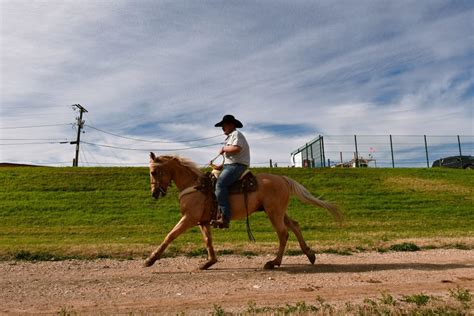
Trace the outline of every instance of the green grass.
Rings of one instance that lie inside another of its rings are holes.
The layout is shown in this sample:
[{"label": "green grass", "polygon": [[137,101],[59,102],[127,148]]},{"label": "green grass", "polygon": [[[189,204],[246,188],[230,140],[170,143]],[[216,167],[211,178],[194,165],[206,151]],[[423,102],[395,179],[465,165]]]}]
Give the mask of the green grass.
[{"label": "green grass", "polygon": [[393,251],[403,252],[401,251],[409,252],[418,251],[422,249],[414,243],[410,243],[404,242],[406,243],[396,244],[390,246],[390,250]]},{"label": "green grass", "polygon": [[[150,196],[148,168],[1,168],[0,173],[0,258],[64,258],[75,257],[94,258],[105,256],[129,258],[142,256],[158,245],[180,217],[176,189],[171,187],[168,197],[155,201]],[[348,254],[361,250],[387,249],[396,244],[440,246],[471,249],[474,232],[473,192],[474,178],[470,170],[430,169],[318,169],[314,170],[277,168],[273,169],[254,169],[255,173],[265,172],[286,175],[300,182],[315,195],[337,204],[345,215],[343,227],[338,226],[326,212],[292,199],[289,210],[289,215],[300,223],[305,238],[313,248],[321,252],[327,250]],[[251,216],[251,227],[257,240],[257,244],[248,244],[244,221],[234,221],[229,231],[214,231],[215,247],[223,253],[275,252],[277,244],[276,236],[264,212]],[[204,255],[202,239],[198,228],[193,228],[174,242],[168,252],[168,256],[186,252],[191,256]],[[297,251],[298,246],[291,234],[289,251]]]},{"label": "green grass", "polygon": [[[286,304],[283,306],[259,306],[253,301],[247,302],[247,308],[236,312],[228,312],[220,305],[214,304],[210,314],[214,316],[225,315],[299,315],[408,315],[469,315],[472,310],[472,306],[470,293],[468,289],[458,288],[456,289],[450,289],[450,297],[440,297],[428,296],[422,293],[409,296],[404,296],[398,299],[387,293],[382,292],[379,299],[367,298],[361,303],[346,302],[344,305],[327,303],[323,298],[318,296],[314,303],[303,301],[298,302],[294,304]],[[461,298],[456,293],[462,293]]]},{"label": "green grass", "polygon": [[[259,305],[254,301],[244,302],[238,311],[228,311],[219,304],[214,304],[209,308],[208,315],[217,316],[229,316],[274,315],[278,316],[297,315],[333,315],[337,316],[356,315],[424,315],[428,316],[437,315],[472,315],[472,297],[469,290],[459,287],[454,289],[449,289],[449,296],[428,296],[422,293],[397,298],[386,292],[381,292],[379,298],[367,298],[360,302],[348,302],[336,304],[327,302],[320,296],[316,296],[314,300],[302,301],[275,306]],[[59,315],[80,315],[80,313],[75,311],[73,306],[64,306],[56,313]],[[131,311],[128,315],[139,315],[150,314],[145,311]],[[179,312],[175,315],[187,315],[186,312]],[[196,313],[191,312],[191,316]]]},{"label": "green grass", "polygon": [[403,301],[409,303],[413,303],[419,306],[421,306],[425,305],[430,301],[431,297],[422,293],[418,294],[417,294],[406,296],[405,295],[402,299]]}]

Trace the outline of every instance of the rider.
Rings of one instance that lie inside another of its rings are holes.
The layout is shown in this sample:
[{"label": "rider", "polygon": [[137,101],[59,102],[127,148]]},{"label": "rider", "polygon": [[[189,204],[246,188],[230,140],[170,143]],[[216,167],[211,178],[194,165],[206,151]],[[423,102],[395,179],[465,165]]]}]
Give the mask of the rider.
[{"label": "rider", "polygon": [[249,146],[245,137],[237,128],[242,128],[243,124],[232,115],[225,115],[221,121],[215,124],[215,127],[221,127],[226,137],[225,144],[219,152],[224,156],[224,162],[223,169],[217,180],[215,192],[220,212],[220,216],[217,221],[214,222],[214,225],[219,228],[229,228],[229,223],[231,216],[231,210],[229,200],[229,188],[233,183],[237,181],[250,164],[250,153]]}]

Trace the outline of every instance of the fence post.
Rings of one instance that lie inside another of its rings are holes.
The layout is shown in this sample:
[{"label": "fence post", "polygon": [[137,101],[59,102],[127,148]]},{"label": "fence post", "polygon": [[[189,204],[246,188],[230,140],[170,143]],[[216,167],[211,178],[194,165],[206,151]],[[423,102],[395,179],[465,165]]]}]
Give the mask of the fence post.
[{"label": "fence post", "polygon": [[[305,144],[306,161],[306,167],[309,167],[309,156],[308,147],[308,143]],[[303,162],[303,167],[304,165],[304,160]]]},{"label": "fence post", "polygon": [[357,143],[357,139],[356,135],[354,135],[355,149],[356,155],[355,160],[356,166],[358,169],[359,165],[358,148]]},{"label": "fence post", "polygon": [[323,166],[326,167],[326,163],[324,144],[324,140],[323,136],[319,137],[321,138],[322,156],[322,158]]},{"label": "fence post", "polygon": [[390,142],[391,154],[392,164],[392,168],[395,168],[394,160],[393,145],[392,136],[390,133],[389,138],[390,136]]},{"label": "fence post", "polygon": [[461,146],[460,137],[461,136],[457,135],[458,145],[459,149],[459,153],[460,159],[462,159],[462,155]]},{"label": "fence post", "polygon": [[310,168],[313,168],[314,166],[314,160],[313,145],[315,143],[311,143],[310,146],[311,155]]},{"label": "fence post", "polygon": [[427,142],[427,138],[425,134],[424,136],[424,140],[425,148],[426,158],[427,168],[429,168],[429,158],[428,151]]},{"label": "fence post", "polygon": [[319,157],[320,167],[323,167],[325,163],[324,163],[323,159],[322,150],[321,135],[319,135],[317,142],[319,146]]},{"label": "fence post", "polygon": [[269,161],[270,168],[273,168],[273,163],[271,158]]},{"label": "fence post", "polygon": [[309,165],[309,157],[310,159],[309,153],[310,155],[309,150],[309,146],[307,142],[306,144],[306,155],[308,163],[308,167]]}]

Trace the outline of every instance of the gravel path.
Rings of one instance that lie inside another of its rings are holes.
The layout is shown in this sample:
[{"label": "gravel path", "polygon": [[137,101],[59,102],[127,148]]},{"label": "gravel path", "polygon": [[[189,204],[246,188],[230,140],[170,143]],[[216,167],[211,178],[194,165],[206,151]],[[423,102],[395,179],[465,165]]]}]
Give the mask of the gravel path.
[{"label": "gravel path", "polygon": [[474,250],[438,250],[403,253],[362,253],[346,256],[324,254],[318,255],[316,265],[310,266],[305,256],[284,257],[284,263],[280,268],[270,271],[262,269],[264,263],[272,258],[267,256],[250,257],[232,256],[221,256],[217,264],[207,271],[196,270],[204,258],[168,258],[160,261],[150,268],[142,268],[143,260],[129,260],[123,261],[106,259],[89,261],[74,260],[57,262],[0,262],[0,314],[52,314],[64,311],[86,314],[104,313],[108,314],[149,313],[175,314],[180,311],[189,314],[205,314],[213,309],[213,304],[218,304],[228,311],[245,309],[249,301],[254,301],[259,306],[279,306],[304,300],[312,305],[319,296],[332,303],[360,300],[367,297],[377,297],[382,290],[395,295],[422,293],[438,295],[446,294],[447,289],[460,286],[474,291]]}]

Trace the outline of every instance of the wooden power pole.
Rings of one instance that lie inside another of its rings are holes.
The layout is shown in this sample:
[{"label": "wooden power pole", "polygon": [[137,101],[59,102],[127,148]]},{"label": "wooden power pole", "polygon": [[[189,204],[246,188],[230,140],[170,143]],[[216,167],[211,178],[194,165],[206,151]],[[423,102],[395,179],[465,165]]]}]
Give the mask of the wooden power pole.
[{"label": "wooden power pole", "polygon": [[85,112],[89,112],[83,107],[79,104],[74,104],[73,107],[79,109],[80,113],[78,117],[76,118],[77,120],[76,125],[77,123],[77,136],[76,141],[71,142],[71,144],[75,144],[76,146],[75,155],[75,159],[73,159],[73,167],[77,167],[78,165],[79,157],[79,153],[80,141],[81,131],[85,122],[85,121],[82,120],[83,114]]}]

